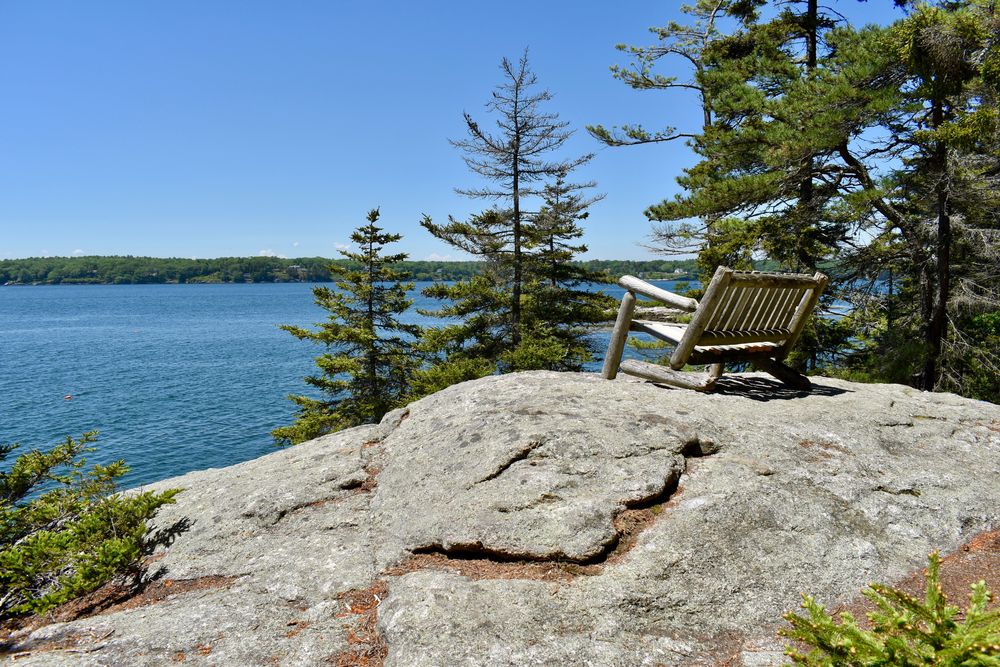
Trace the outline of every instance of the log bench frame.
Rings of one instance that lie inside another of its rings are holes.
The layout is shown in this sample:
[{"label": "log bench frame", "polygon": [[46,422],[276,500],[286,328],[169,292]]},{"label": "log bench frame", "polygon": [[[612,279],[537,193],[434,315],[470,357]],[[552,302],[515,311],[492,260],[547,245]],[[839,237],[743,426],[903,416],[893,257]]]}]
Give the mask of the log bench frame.
[{"label": "log bench frame", "polygon": [[[674,294],[627,274],[617,282],[627,290],[622,300],[603,365],[602,376],[613,380],[619,371],[645,379],[700,391],[711,391],[728,362],[746,362],[797,389],[808,390],[811,386],[807,378],[783,362],[800,335],[829,278],[818,271],[814,275],[739,271],[719,266],[700,301]],[[668,367],[635,360],[621,361],[629,331],[646,333],[675,345]],[[689,324],[664,323],[633,319],[637,294],[693,314]],[[686,364],[709,364],[708,373],[685,372],[681,370]]]}]

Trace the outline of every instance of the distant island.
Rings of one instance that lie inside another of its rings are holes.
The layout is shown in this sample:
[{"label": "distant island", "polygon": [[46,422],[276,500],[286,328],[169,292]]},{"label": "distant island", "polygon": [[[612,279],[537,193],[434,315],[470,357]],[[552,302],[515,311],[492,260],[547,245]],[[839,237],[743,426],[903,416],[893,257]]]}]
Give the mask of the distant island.
[{"label": "distant island", "polygon": [[[125,256],[81,256],[77,257],[49,257],[0,260],[0,285],[154,284],[325,282],[332,281],[328,267],[331,263],[350,264],[347,260],[318,257],[290,258],[266,257],[232,257],[209,259],[164,258]],[[619,260],[588,260],[579,263],[593,270],[605,272],[614,277],[629,274],[648,279],[697,279],[697,267],[694,259],[637,261]],[[399,267],[410,273],[412,281],[463,280],[480,272],[485,263],[473,261],[405,261]]]}]

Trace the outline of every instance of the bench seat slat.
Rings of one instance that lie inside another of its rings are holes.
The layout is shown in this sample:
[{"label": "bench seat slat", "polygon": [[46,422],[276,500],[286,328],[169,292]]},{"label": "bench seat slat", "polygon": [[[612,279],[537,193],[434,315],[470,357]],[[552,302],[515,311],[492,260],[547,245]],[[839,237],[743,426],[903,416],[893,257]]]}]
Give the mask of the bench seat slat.
[{"label": "bench seat slat", "polygon": [[[696,348],[721,345],[728,346],[740,344],[764,342],[780,342],[788,338],[790,331],[783,328],[733,331],[718,331],[708,330],[704,331],[696,343]],[[686,325],[666,323],[642,320],[632,320],[630,330],[645,333],[669,342],[678,343],[686,332]]]},{"label": "bench seat slat", "polygon": [[687,363],[692,365],[726,363],[739,363],[752,361],[757,358],[764,359],[773,358],[779,346],[773,343],[760,343],[758,344],[747,344],[735,346],[718,346],[702,348],[696,348],[689,357]]},{"label": "bench seat slat", "polygon": [[733,271],[730,285],[741,286],[768,287],[778,287],[787,288],[791,287],[810,288],[816,288],[816,277],[800,274],[781,274],[758,272]]},{"label": "bench seat slat", "polygon": [[743,343],[768,342],[782,342],[790,336],[790,330],[783,328],[772,328],[768,329],[730,331],[704,331],[697,344],[698,346],[715,345],[729,345]]},{"label": "bench seat slat", "polygon": [[682,324],[676,324],[659,322],[644,320],[632,320],[630,330],[648,334],[675,344],[679,342],[685,333],[687,326]]}]

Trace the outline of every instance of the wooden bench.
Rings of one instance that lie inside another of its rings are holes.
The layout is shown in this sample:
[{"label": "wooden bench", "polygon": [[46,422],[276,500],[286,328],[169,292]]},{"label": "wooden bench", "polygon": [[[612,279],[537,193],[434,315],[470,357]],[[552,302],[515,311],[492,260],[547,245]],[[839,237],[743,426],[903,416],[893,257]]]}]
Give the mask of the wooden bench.
[{"label": "wooden bench", "polygon": [[[678,295],[631,276],[623,276],[618,282],[627,290],[622,300],[601,373],[608,379],[614,379],[619,371],[653,381],[701,391],[711,391],[727,363],[746,362],[795,388],[809,389],[810,383],[806,377],[782,362],[797,340],[829,279],[819,271],[813,275],[737,271],[721,266],[715,273],[700,301]],[[621,361],[629,331],[643,332],[675,345],[668,367],[635,360]],[[637,294],[693,314],[689,324],[664,323],[633,319]],[[686,372],[682,370],[688,364],[708,364],[708,373]]]}]

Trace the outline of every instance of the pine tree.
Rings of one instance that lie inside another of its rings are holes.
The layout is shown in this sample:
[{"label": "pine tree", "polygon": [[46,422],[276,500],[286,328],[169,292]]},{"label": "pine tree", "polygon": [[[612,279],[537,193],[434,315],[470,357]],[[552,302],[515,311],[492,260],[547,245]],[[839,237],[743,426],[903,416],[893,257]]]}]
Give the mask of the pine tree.
[{"label": "pine tree", "polygon": [[[997,185],[1000,174],[997,137],[998,25],[995,4],[973,0],[919,6],[893,27],[856,29],[836,22],[815,0],[778,4],[762,19],[763,0],[721,4],[720,12],[738,24],[729,34],[717,33],[695,50],[696,80],[710,123],[690,142],[702,161],[679,178],[684,194],[648,208],[646,215],[662,224],[654,237],[670,250],[686,239],[699,244],[699,265],[703,271],[722,263],[744,269],[754,259],[768,259],[789,270],[835,267],[835,281],[826,298],[849,300],[855,308],[848,318],[816,320],[800,343],[799,359],[815,367],[820,359],[843,359],[842,347],[861,347],[861,353],[847,357],[881,379],[910,382],[925,389],[944,388],[996,398],[990,377],[1000,370],[1000,356],[982,341],[993,336],[994,313],[999,313]],[[655,80],[642,69],[653,61],[641,50],[636,81]],[[704,224],[694,228],[689,219],[698,217]]]},{"label": "pine tree", "polygon": [[[542,195],[544,182],[566,174],[593,157],[589,154],[571,161],[550,158],[571,136],[566,123],[558,120],[558,115],[544,112],[540,106],[552,98],[547,91],[533,92],[538,78],[530,71],[526,51],[516,65],[504,58],[500,64],[505,81],[495,89],[487,109],[496,114],[497,133],[487,132],[468,112],[464,115],[468,137],[451,143],[464,152],[463,158],[470,170],[484,178],[488,184],[480,188],[457,190],[463,195],[495,202],[494,206],[463,221],[452,218],[442,226],[425,217],[422,224],[432,235],[486,262],[486,269],[481,276],[451,285],[438,284],[424,292],[447,303],[433,314],[440,317],[461,318],[462,322],[436,330],[428,335],[428,344],[433,346],[439,362],[425,372],[450,380],[477,377],[490,372],[551,367],[560,359],[578,358],[578,354],[560,347],[552,332],[558,329],[560,324],[536,307],[527,322],[525,309],[532,296],[525,289],[538,283],[532,272],[537,212],[526,209],[527,202]],[[432,389],[434,383],[421,385]]]},{"label": "pine tree", "polygon": [[326,396],[319,399],[301,395],[289,396],[299,407],[295,423],[275,429],[272,434],[279,443],[294,444],[349,427],[376,422],[390,410],[400,405],[408,394],[410,381],[419,364],[415,351],[420,329],[417,325],[402,323],[398,316],[413,304],[406,294],[413,284],[401,282],[409,277],[392,266],[408,257],[405,253],[382,255],[385,246],[400,239],[402,235],[386,233],[377,224],[379,209],[372,209],[367,216],[368,223],[356,229],[350,238],[360,250],[340,252],[351,264],[331,264],[328,269],[337,277],[334,290],[324,286],[313,288],[315,303],[331,314],[315,331],[288,325],[281,327],[297,338],[322,343],[329,351],[315,359],[322,374],[305,378],[308,384],[320,390]]},{"label": "pine tree", "polygon": [[[708,276],[720,265],[749,270],[754,259],[766,258],[785,270],[812,271],[835,256],[839,245],[849,236],[849,227],[835,209],[842,184],[838,147],[855,131],[855,107],[829,104],[829,89],[823,85],[835,51],[827,39],[836,23],[821,10],[816,0],[783,2],[774,16],[761,20],[764,0],[740,2],[702,2],[686,10],[696,18],[693,26],[672,24],[659,32],[663,44],[657,48],[631,49],[637,58],[636,73],[625,81],[634,86],[658,79],[647,72],[655,59],[664,55],[680,56],[690,62],[695,78],[683,85],[699,92],[704,120],[701,132],[691,133],[690,143],[702,160],[677,180],[686,191],[674,199],[649,206],[645,213],[654,224],[654,242],[666,253],[697,251],[701,273]],[[820,353],[818,322],[798,343],[806,349],[792,360],[795,366],[815,365]],[[676,81],[659,77],[667,85],[647,86],[653,88],[680,87]],[[722,25],[733,29],[723,34]]]},{"label": "pine tree", "polygon": [[[665,26],[649,28],[658,41],[652,46],[628,46],[620,43],[616,48],[629,54],[633,60],[629,66],[611,66],[612,75],[633,89],[642,90],[694,92],[697,96],[702,116],[701,134],[713,127],[715,113],[710,90],[702,82],[708,63],[707,57],[716,42],[726,37],[719,27],[735,4],[730,0],[698,0],[692,5],[682,5],[681,10],[693,19],[687,25],[672,21]],[[652,246],[659,252],[669,255],[687,255],[697,252],[706,274],[711,274],[719,264],[740,268],[750,268],[750,254],[735,239],[732,228],[717,213],[707,212],[697,223],[687,220],[655,225],[652,234]],[[670,127],[652,133],[640,125],[624,124],[609,130],[601,125],[587,126],[591,135],[606,145],[615,147],[696,139],[700,134],[693,129]],[[690,69],[690,77],[686,79],[659,74],[655,68],[663,58],[679,61]],[[645,215],[656,220],[648,208]]]},{"label": "pine tree", "polygon": [[[984,339],[991,335],[990,321],[1000,310],[1000,275],[996,269],[1000,255],[1000,136],[997,107],[1000,90],[1000,49],[996,40],[1000,19],[992,6],[970,1],[942,7],[922,6],[878,36],[886,70],[895,70],[901,79],[895,104],[879,121],[890,138],[876,148],[895,163],[873,178],[864,163],[855,166],[871,180],[879,215],[863,216],[865,232],[876,239],[867,247],[845,257],[860,275],[892,277],[893,291],[879,297],[886,318],[873,350],[864,355],[873,366],[894,381],[912,381],[923,389],[949,389],[996,401],[999,393],[981,380],[1000,371],[1000,356]],[[890,348],[892,364],[883,363]]]},{"label": "pine tree", "polygon": [[[728,5],[728,14],[739,21],[739,28],[729,35],[717,37],[702,55],[706,63],[698,77],[714,111],[714,122],[694,139],[694,148],[704,159],[679,179],[687,194],[649,207],[647,216],[661,222],[682,221],[693,216],[721,221],[714,244],[728,249],[708,259],[724,261],[733,256],[744,258],[760,253],[791,270],[812,270],[834,254],[834,248],[846,235],[845,223],[831,211],[840,190],[836,177],[840,168],[837,148],[855,127],[838,106],[828,107],[828,91],[822,86],[833,51],[825,38],[835,22],[820,12],[816,0],[791,3],[770,20],[760,21],[759,10],[765,3],[758,1]],[[804,3],[804,11],[796,13],[789,7]],[[704,269],[715,268],[704,260]]]},{"label": "pine tree", "polygon": [[[709,93],[699,80],[706,66],[704,56],[711,44],[721,36],[718,23],[732,2],[728,0],[697,0],[694,5],[683,5],[680,10],[692,17],[693,22],[686,25],[671,21],[666,26],[650,28],[650,32],[657,36],[658,44],[639,47],[620,44],[615,47],[620,51],[626,52],[634,59],[630,67],[615,65],[611,67],[612,75],[635,90],[691,90],[698,95],[703,118],[702,131],[713,125],[713,109]],[[601,125],[587,126],[588,132],[602,143],[611,146],[621,146],[658,143],[697,138],[695,133],[670,127],[652,133],[640,125],[625,124],[608,130]],[[683,60],[691,68],[691,78],[684,80],[654,72],[654,68],[661,59],[669,57]]]}]

